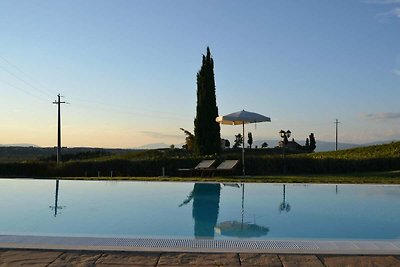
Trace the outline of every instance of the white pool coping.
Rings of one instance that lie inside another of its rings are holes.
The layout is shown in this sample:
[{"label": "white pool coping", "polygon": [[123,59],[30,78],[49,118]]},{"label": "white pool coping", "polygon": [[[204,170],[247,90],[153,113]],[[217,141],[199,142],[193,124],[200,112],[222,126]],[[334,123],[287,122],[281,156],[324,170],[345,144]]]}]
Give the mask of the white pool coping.
[{"label": "white pool coping", "polygon": [[5,249],[39,249],[62,250],[117,251],[135,251],[180,252],[204,252],[208,253],[212,252],[271,253],[312,254],[332,254],[361,255],[400,255],[400,240],[387,241],[375,240],[360,241],[356,240],[337,241],[317,240],[220,240],[198,239],[164,239],[132,238],[113,238],[91,237],[67,237],[45,236],[7,235],[0,235],[0,248]]}]

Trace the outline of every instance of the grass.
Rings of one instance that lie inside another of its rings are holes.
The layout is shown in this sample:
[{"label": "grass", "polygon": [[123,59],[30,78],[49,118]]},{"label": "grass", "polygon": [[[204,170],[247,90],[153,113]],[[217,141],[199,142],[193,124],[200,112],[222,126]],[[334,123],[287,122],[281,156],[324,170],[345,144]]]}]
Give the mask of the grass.
[{"label": "grass", "polygon": [[308,154],[298,155],[300,156],[304,156],[313,158],[318,159],[330,158],[335,159],[356,160],[363,159],[386,158],[400,158],[400,142],[392,142],[388,144],[379,145],[375,145],[366,147],[362,147],[344,150],[325,152],[312,153]]},{"label": "grass", "polygon": [[56,178],[62,180],[102,180],[111,181],[109,180],[118,181],[152,181],[195,182],[205,182],[236,183],[246,182],[263,183],[309,183],[332,184],[400,184],[400,170],[396,171],[376,172],[361,173],[341,174],[311,175],[281,175],[263,176],[235,177],[111,177],[68,177]]}]

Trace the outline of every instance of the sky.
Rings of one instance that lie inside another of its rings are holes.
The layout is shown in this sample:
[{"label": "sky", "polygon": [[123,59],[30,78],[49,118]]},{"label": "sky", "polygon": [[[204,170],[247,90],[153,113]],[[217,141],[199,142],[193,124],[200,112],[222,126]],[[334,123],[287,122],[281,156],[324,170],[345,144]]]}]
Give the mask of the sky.
[{"label": "sky", "polygon": [[[55,146],[57,142],[57,106],[52,103],[60,93],[69,104],[62,104],[62,145],[69,146],[131,148],[153,143],[183,144],[185,137],[180,127],[193,132],[196,109],[196,75],[201,66],[202,57],[209,45],[215,65],[216,96],[220,116],[244,109],[270,117],[272,122],[246,125],[246,132],[252,132],[254,140],[279,139],[279,130],[290,130],[293,136],[301,145],[312,131],[318,141],[335,141],[335,119],[339,120],[339,142],[355,143],[400,140],[400,0],[276,0],[233,1],[229,0],[157,0],[87,0],[50,1],[40,0],[1,0],[0,5],[0,144],[26,143],[41,146]],[[241,127],[221,125],[221,136],[233,141],[234,135],[241,132]]]}]

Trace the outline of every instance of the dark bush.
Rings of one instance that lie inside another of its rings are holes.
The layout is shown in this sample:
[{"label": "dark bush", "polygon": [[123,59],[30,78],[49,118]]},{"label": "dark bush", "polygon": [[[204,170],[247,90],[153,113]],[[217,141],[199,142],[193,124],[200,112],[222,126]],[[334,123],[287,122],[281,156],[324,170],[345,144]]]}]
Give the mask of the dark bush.
[{"label": "dark bush", "polygon": [[[165,168],[165,174],[169,176],[179,176],[178,168],[194,168],[203,158],[193,157],[184,150],[174,149],[147,151],[100,159],[92,159],[66,162],[59,166],[52,162],[42,162],[38,161],[10,163],[0,163],[0,176],[5,177],[81,177],[112,176],[127,176],[147,177],[162,176],[162,168]],[[315,174],[382,171],[400,170],[400,154],[398,149],[400,142],[387,145],[344,151],[323,153],[297,154],[286,155],[286,168],[288,174]],[[264,175],[279,174],[283,172],[284,161],[280,149],[272,149],[269,155],[265,154],[266,149],[246,151],[246,173],[250,175]],[[227,150],[217,159],[221,161],[227,159],[241,159],[241,151]],[[84,154],[79,156],[88,156]]]}]

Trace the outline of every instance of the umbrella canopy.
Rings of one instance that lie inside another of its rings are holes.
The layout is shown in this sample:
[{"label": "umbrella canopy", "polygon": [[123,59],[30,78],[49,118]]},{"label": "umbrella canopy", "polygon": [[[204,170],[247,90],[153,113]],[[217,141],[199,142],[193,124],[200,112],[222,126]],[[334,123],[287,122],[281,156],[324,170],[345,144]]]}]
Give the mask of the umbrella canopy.
[{"label": "umbrella canopy", "polygon": [[221,235],[234,237],[245,238],[258,237],[263,236],[268,234],[269,230],[269,228],[252,223],[242,223],[238,221],[227,221],[216,225],[214,229],[217,234],[221,234]]},{"label": "umbrella canopy", "polygon": [[243,135],[242,156],[242,160],[243,176],[245,176],[245,159],[244,155],[245,151],[244,149],[245,143],[244,128],[244,124],[252,123],[265,122],[271,122],[270,118],[260,114],[243,110],[241,111],[229,114],[224,116],[220,116],[216,118],[216,121],[221,124],[232,125],[242,125],[243,131]]},{"label": "umbrella canopy", "polygon": [[216,118],[216,121],[220,123],[220,124],[233,125],[238,125],[250,123],[267,122],[271,122],[270,118],[257,113],[245,111],[245,110],[229,114],[224,116],[220,116]]}]

